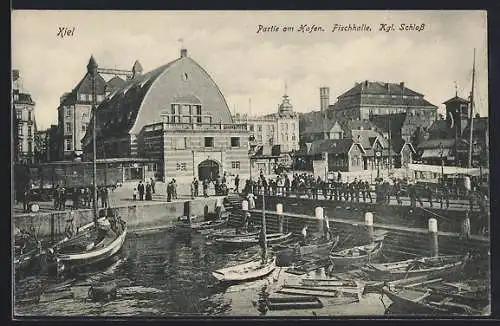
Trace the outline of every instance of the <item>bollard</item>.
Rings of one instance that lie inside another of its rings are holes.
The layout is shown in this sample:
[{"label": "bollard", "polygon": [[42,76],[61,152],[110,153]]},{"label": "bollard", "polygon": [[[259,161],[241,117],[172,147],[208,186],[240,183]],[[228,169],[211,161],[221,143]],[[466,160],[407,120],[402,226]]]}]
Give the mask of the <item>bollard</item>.
[{"label": "bollard", "polygon": [[469,239],[471,234],[471,228],[470,219],[468,216],[468,214],[466,214],[462,224],[462,237],[466,239]]},{"label": "bollard", "polygon": [[439,256],[438,237],[438,229],[437,220],[434,218],[430,218],[428,221],[429,240],[430,244],[430,251],[431,257],[435,257]]},{"label": "bollard", "polygon": [[375,239],[374,233],[373,218],[373,214],[370,212],[366,212],[364,216],[365,221],[365,225],[370,243],[373,243]]},{"label": "bollard", "polygon": [[281,203],[277,203],[279,204],[276,204],[276,211],[278,222],[278,231],[279,233],[283,233],[283,207]]},{"label": "bollard", "polygon": [[324,211],[322,207],[316,207],[315,212],[315,216],[317,220],[317,232],[319,232],[321,234],[325,233],[324,232],[323,228],[324,218]]}]

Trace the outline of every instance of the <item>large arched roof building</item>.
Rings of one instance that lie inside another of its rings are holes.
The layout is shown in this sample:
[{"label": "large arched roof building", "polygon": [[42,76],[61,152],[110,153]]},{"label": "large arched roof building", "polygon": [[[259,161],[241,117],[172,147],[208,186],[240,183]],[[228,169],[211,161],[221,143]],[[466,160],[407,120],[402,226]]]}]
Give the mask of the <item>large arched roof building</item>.
[{"label": "large arched roof building", "polygon": [[[97,157],[143,157],[156,159],[158,165],[152,168],[160,176],[168,178],[175,176],[195,177],[206,178],[209,169],[213,177],[218,173],[227,172],[237,174],[245,174],[245,170],[248,166],[248,136],[245,126],[234,124],[230,111],[221,90],[210,76],[201,66],[188,56],[186,49],[181,49],[181,54],[179,58],[142,75],[137,75],[122,86],[110,93],[97,109],[96,134]],[[82,141],[87,155],[92,153],[92,130],[91,127]]]}]

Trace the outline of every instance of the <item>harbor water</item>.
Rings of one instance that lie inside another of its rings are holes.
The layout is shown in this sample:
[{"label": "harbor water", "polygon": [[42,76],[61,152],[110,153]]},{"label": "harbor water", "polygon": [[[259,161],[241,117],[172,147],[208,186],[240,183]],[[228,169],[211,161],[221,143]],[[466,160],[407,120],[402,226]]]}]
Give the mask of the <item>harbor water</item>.
[{"label": "harbor water", "polygon": [[[55,316],[161,317],[176,316],[310,316],[328,316],[383,315],[390,301],[382,302],[379,294],[365,294],[359,302],[339,305],[328,305],[325,301],[325,307],[320,309],[267,311],[260,304],[265,297],[287,282],[291,283],[302,277],[325,277],[325,271],[321,269],[302,276],[296,276],[285,272],[285,269],[278,268],[269,276],[260,280],[223,287],[218,285],[211,273],[216,269],[224,267],[234,261],[247,259],[259,252],[257,248],[230,251],[211,244],[204,234],[176,234],[173,230],[156,233],[137,235],[130,232],[121,251],[108,266],[92,271],[71,285],[67,291],[71,293],[71,298],[55,300],[41,300],[37,303],[16,304],[14,308],[16,317]],[[116,299],[95,302],[88,299],[90,284],[104,278],[127,280],[126,286],[119,286]],[[40,280],[40,276],[33,279]]]}]

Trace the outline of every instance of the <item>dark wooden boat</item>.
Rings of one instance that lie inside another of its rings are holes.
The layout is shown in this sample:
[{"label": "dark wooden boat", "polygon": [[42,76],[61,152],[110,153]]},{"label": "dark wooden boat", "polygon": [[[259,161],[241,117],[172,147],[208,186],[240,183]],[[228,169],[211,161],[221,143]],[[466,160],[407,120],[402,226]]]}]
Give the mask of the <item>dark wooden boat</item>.
[{"label": "dark wooden boat", "polygon": [[391,301],[398,306],[398,308],[409,313],[439,315],[481,315],[484,308],[490,303],[487,299],[479,302],[471,301],[470,296],[457,293],[450,293],[439,291],[434,291],[428,288],[398,287],[384,286],[382,289],[383,294],[388,296]]},{"label": "dark wooden boat", "polygon": [[127,232],[127,228],[126,223],[120,234],[115,233],[109,229],[109,222],[105,219],[101,219],[98,227],[92,222],[84,226],[85,230],[89,231],[85,237],[88,241],[82,241],[82,238],[77,241],[72,239],[58,244],[55,249],[56,253],[57,271],[60,273],[69,270],[78,270],[79,268],[95,264],[112,257],[121,249],[125,240]]},{"label": "dark wooden boat", "polygon": [[321,300],[317,297],[311,296],[292,296],[289,295],[285,296],[272,296],[267,299],[267,307],[271,310],[280,310],[303,309],[309,309],[322,308],[323,304]]},{"label": "dark wooden boat", "polygon": [[[257,245],[259,240],[257,236],[250,236],[248,237],[226,238],[216,238],[214,241],[218,244],[222,245],[235,246],[244,246]],[[286,234],[280,233],[272,233],[266,235],[267,244],[279,243],[288,239],[293,236],[291,232]]]},{"label": "dark wooden boat", "polygon": [[381,257],[382,251],[382,246],[383,242],[380,241],[369,244],[355,247],[343,250],[330,253],[329,258],[332,265],[337,266],[343,266],[354,265],[359,266],[368,263]]},{"label": "dark wooden boat", "polygon": [[258,230],[246,231],[239,231],[239,232],[235,230],[226,230],[221,232],[213,233],[207,236],[207,237],[216,238],[232,238],[251,237],[256,236],[260,233],[260,229],[256,229]]},{"label": "dark wooden boat", "polygon": [[227,282],[229,283],[247,281],[257,279],[268,275],[274,271],[276,267],[275,257],[270,257],[264,265],[260,259],[255,259],[245,263],[232,266],[214,271],[212,274],[219,282]]},{"label": "dark wooden boat", "polygon": [[462,256],[460,255],[449,255],[451,256],[428,257],[381,264],[371,263],[361,267],[361,270],[368,274],[371,280],[380,281],[391,281],[411,277],[426,276],[430,278],[433,277],[443,277],[447,275],[452,275],[461,271],[464,267],[468,260],[469,255]]},{"label": "dark wooden boat", "polygon": [[213,220],[196,222],[192,222],[190,223],[186,220],[179,220],[179,222],[176,226],[177,231],[178,230],[185,231],[200,231],[220,228],[226,225],[228,221],[228,218]]}]

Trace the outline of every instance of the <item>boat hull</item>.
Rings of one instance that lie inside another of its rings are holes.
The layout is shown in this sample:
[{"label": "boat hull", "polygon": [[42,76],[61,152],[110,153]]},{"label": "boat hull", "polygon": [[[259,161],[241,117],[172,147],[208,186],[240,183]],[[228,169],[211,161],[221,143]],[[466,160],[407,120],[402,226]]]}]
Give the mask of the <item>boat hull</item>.
[{"label": "boat hull", "polygon": [[58,273],[70,270],[72,271],[77,270],[83,267],[86,267],[97,264],[112,257],[121,250],[126,237],[127,231],[127,226],[125,226],[123,232],[114,240],[108,245],[103,248],[88,251],[88,252],[76,254],[57,254],[57,269]]},{"label": "boat hull", "polygon": [[[242,247],[255,245],[259,243],[259,240],[257,236],[250,236],[252,237],[229,238],[215,238],[215,243],[226,246],[237,247]],[[292,237],[293,233],[288,233],[283,235],[268,237],[267,240],[267,244],[273,244],[281,242],[286,240]]]},{"label": "boat hull", "polygon": [[248,281],[258,279],[266,276],[272,273],[276,268],[276,260],[274,257],[265,264],[267,265],[261,266],[261,260],[256,260],[242,264],[222,269],[212,272],[212,274],[219,282],[224,283],[232,283]]},{"label": "boat hull", "polygon": [[[330,255],[330,262],[335,266],[357,266],[366,264],[379,258],[382,256],[382,242],[378,242],[368,254],[364,254],[359,256],[347,256],[335,255],[335,253]],[[367,246],[359,246],[353,248],[364,248]],[[337,253],[341,253],[345,251],[341,251]]]},{"label": "boat hull", "polygon": [[[450,259],[456,257],[455,262],[450,262],[441,266],[428,268],[417,270],[401,270],[400,266],[409,267],[414,260],[405,261],[386,264],[369,264],[361,268],[370,278],[371,280],[378,281],[393,281],[405,278],[422,277],[432,278],[443,277],[450,275],[456,274],[462,271],[466,262],[466,258],[457,256],[447,258]],[[399,266],[398,270],[390,270],[391,266]],[[379,266],[387,266],[387,268],[379,268]]]}]

